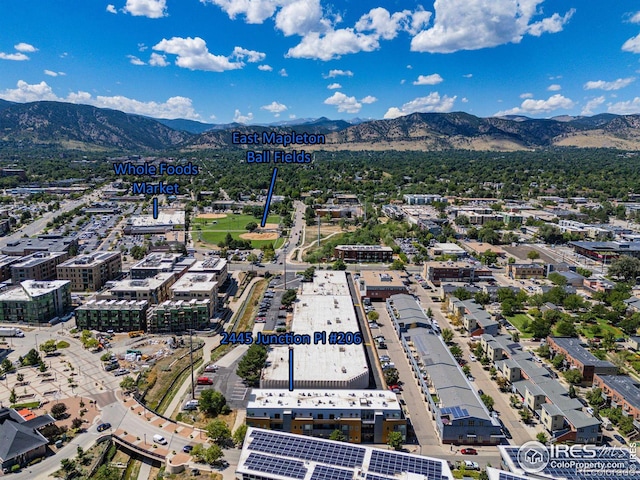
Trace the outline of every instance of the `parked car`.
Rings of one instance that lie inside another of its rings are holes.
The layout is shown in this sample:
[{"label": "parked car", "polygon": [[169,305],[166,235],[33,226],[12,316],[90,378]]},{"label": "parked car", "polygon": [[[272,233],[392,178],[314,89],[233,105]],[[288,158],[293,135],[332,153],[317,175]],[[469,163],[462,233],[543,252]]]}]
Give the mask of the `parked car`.
[{"label": "parked car", "polygon": [[472,448],[465,448],[461,450],[461,454],[470,455],[477,455],[478,453],[476,449]]},{"label": "parked car", "polygon": [[194,446],[192,445],[185,445],[183,448],[183,452],[186,453],[190,453],[193,449]]},{"label": "parked car", "polygon": [[618,434],[614,434],[613,436],[620,444],[624,445],[627,443],[625,439],[620,435]]},{"label": "parked car", "polygon": [[102,432],[111,428],[111,424],[109,423],[102,423],[97,426],[97,430],[98,432]]},{"label": "parked car", "polygon": [[213,385],[213,380],[208,377],[204,376],[203,377],[199,377],[197,380],[197,384],[200,385]]},{"label": "parked car", "polygon": [[157,434],[153,436],[153,442],[161,445],[165,445],[168,443],[167,440],[161,435]]}]

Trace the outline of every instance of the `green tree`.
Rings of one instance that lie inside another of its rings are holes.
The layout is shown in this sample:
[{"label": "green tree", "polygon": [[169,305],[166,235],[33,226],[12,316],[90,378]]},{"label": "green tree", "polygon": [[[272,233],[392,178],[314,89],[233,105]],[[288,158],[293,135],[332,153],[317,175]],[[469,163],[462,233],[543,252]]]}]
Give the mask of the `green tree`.
[{"label": "green tree", "polygon": [[402,447],[403,442],[403,438],[401,432],[395,431],[388,433],[388,435],[387,444],[392,448],[397,451],[401,449]]},{"label": "green tree", "polygon": [[253,232],[258,229],[258,224],[255,222],[249,222],[244,228],[250,232]]},{"label": "green tree", "polygon": [[519,414],[521,418],[524,423],[529,423],[532,419],[532,415],[531,411],[527,408],[522,408],[519,412]]},{"label": "green tree", "polygon": [[609,267],[608,272],[611,277],[622,279],[626,282],[631,282],[636,283],[636,279],[640,276],[640,259],[626,255],[622,255],[614,260]]},{"label": "green tree", "polygon": [[63,403],[56,403],[58,404],[54,404],[51,408],[51,415],[57,420],[62,419],[65,414],[67,410],[67,406]]},{"label": "green tree", "polygon": [[104,464],[99,467],[93,475],[91,480],[119,480],[121,477],[121,471],[114,467]]},{"label": "green tree", "polygon": [[449,349],[451,353],[456,360],[458,360],[462,358],[463,354],[461,347],[456,344],[450,346]]},{"label": "green tree", "polygon": [[39,349],[47,355],[51,354],[57,351],[57,347],[56,340],[54,339],[50,339],[40,344]]},{"label": "green tree", "polygon": [[375,311],[371,311],[367,314],[367,318],[371,321],[377,321],[379,318],[379,313]]},{"label": "green tree", "polygon": [[296,301],[297,297],[297,291],[294,289],[289,289],[283,294],[281,302],[284,306],[289,307]]},{"label": "green tree", "polygon": [[489,411],[492,411],[495,403],[494,399],[489,395],[485,394],[481,395],[481,397],[482,401]]},{"label": "green tree", "polygon": [[346,441],[346,437],[340,429],[337,429],[333,430],[329,437],[330,440],[343,442]]},{"label": "green tree", "polygon": [[205,429],[209,438],[219,445],[225,444],[231,440],[232,436],[231,432],[229,428],[225,422],[221,420],[213,420],[207,424]]},{"label": "green tree", "polygon": [[535,260],[540,258],[540,255],[538,251],[534,250],[530,250],[527,254],[527,258],[531,260]]},{"label": "green tree", "polygon": [[2,372],[6,374],[7,373],[11,372],[16,369],[15,368],[12,362],[7,358],[5,358],[0,365],[1,369],[2,367]]},{"label": "green tree", "polygon": [[386,384],[389,385],[395,385],[398,383],[399,379],[399,373],[397,369],[393,368],[389,368],[389,369],[384,370],[384,375]]},{"label": "green tree", "polygon": [[551,326],[551,322],[543,318],[535,318],[529,325],[528,331],[532,334],[533,338],[541,339],[546,337],[550,334],[552,325]]},{"label": "green tree", "polygon": [[244,380],[248,385],[255,385],[259,381],[261,372],[265,365],[267,357],[267,351],[266,347],[262,345],[252,344],[247,351],[238,364],[236,374]]},{"label": "green tree", "polygon": [[315,267],[311,266],[304,270],[303,275],[303,280],[307,282],[313,281],[313,279],[315,272]]},{"label": "green tree", "polygon": [[337,259],[333,264],[332,268],[335,270],[342,271],[346,270],[347,268],[347,266],[345,262],[341,259]]},{"label": "green tree", "polygon": [[566,358],[564,354],[556,354],[551,361],[552,365],[557,369],[560,369],[564,362]]},{"label": "green tree", "polygon": [[229,409],[226,399],[222,393],[211,389],[207,389],[202,391],[198,402],[200,410],[208,416],[212,416],[215,417],[219,415],[228,413]]},{"label": "green tree", "polygon": [[25,366],[39,365],[42,361],[40,356],[36,350],[35,349],[31,349],[22,359],[22,365]]},{"label": "green tree", "polygon": [[444,342],[448,344],[452,341],[454,336],[454,332],[450,329],[446,328],[441,331],[441,335]]},{"label": "green tree", "polygon": [[243,444],[246,436],[247,430],[248,429],[247,425],[243,423],[243,424],[238,427],[233,433],[233,440],[236,447],[241,447]]},{"label": "green tree", "polygon": [[398,271],[406,269],[405,268],[405,263],[398,259],[393,260],[393,261],[389,267],[390,270],[398,270]]},{"label": "green tree", "polygon": [[453,296],[458,299],[462,301],[468,300],[472,298],[472,294],[467,290],[461,287],[459,288],[458,288],[453,292]]},{"label": "green tree", "polygon": [[136,382],[134,378],[130,376],[126,376],[120,383],[120,387],[123,391],[128,392],[129,392],[133,391],[136,387]]},{"label": "green tree", "polygon": [[539,432],[536,436],[536,440],[544,445],[545,444],[548,442],[548,438],[546,434],[543,432]]},{"label": "green tree", "polygon": [[565,319],[561,321],[556,325],[556,331],[559,336],[566,337],[579,337],[576,329],[575,324],[571,319]]},{"label": "green tree", "polygon": [[11,404],[15,404],[17,400],[17,395],[14,388],[13,387],[10,393],[9,401]]},{"label": "green tree", "polygon": [[579,370],[575,369],[568,369],[564,374],[564,376],[565,380],[571,384],[576,385],[581,383],[583,379],[582,375]]},{"label": "green tree", "polygon": [[559,286],[563,286],[563,287],[567,285],[567,278],[557,272],[551,272],[548,276],[547,278],[554,284]]}]

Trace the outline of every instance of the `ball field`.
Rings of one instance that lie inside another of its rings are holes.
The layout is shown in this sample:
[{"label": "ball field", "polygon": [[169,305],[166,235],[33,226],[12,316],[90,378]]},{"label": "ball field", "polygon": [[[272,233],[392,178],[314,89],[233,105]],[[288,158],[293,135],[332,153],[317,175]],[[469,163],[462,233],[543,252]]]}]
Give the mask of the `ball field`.
[{"label": "ball field", "polygon": [[276,249],[281,246],[284,240],[280,237],[277,231],[281,218],[276,215],[269,215],[266,224],[264,228],[259,228],[251,233],[245,228],[247,224],[254,222],[260,225],[261,219],[251,215],[226,213],[210,213],[197,215],[192,224],[192,234],[193,238],[212,245],[217,245],[225,239],[227,232],[231,234],[233,238],[251,241],[253,248],[259,248],[266,244],[272,243]]}]

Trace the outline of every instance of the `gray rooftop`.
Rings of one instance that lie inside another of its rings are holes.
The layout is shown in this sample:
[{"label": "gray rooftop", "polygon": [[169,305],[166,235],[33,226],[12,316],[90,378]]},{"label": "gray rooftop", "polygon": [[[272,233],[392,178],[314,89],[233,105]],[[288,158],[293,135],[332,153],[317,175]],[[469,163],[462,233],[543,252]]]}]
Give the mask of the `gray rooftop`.
[{"label": "gray rooftop", "polygon": [[598,359],[585,348],[581,345],[579,340],[575,338],[565,337],[551,337],[554,343],[555,343],[567,352],[569,356],[585,365],[592,365],[596,367],[614,367],[614,365],[610,362]]},{"label": "gray rooftop", "polygon": [[627,375],[620,375],[616,376],[612,375],[598,375],[605,385],[614,390],[624,397],[625,401],[637,409],[640,409],[640,385]]}]

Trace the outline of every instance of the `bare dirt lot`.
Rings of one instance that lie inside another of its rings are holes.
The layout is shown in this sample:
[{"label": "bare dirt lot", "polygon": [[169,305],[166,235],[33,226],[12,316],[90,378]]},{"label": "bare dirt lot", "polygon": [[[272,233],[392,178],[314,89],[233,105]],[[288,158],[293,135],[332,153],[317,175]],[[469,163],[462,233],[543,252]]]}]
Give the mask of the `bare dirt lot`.
[{"label": "bare dirt lot", "polygon": [[196,217],[198,218],[207,219],[215,219],[226,218],[228,214],[210,213],[206,213],[204,214],[200,214]]},{"label": "bare dirt lot", "polygon": [[239,235],[240,238],[246,240],[275,240],[279,237],[277,233],[245,233]]}]

